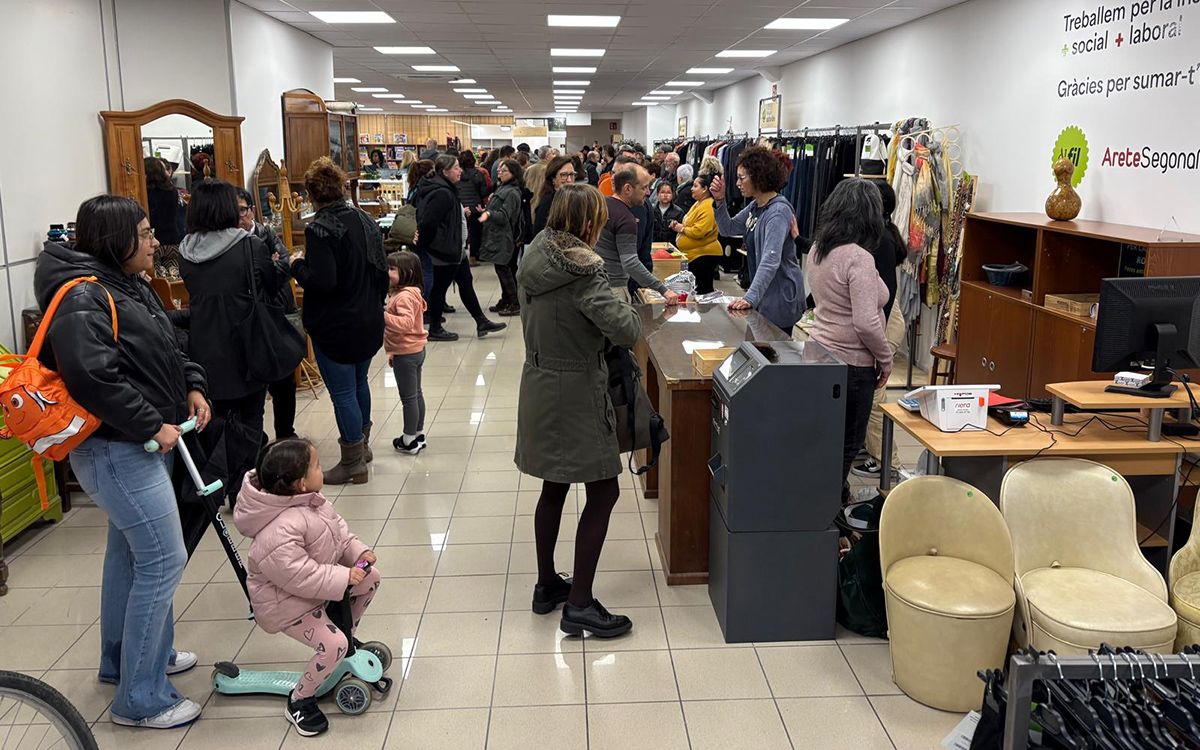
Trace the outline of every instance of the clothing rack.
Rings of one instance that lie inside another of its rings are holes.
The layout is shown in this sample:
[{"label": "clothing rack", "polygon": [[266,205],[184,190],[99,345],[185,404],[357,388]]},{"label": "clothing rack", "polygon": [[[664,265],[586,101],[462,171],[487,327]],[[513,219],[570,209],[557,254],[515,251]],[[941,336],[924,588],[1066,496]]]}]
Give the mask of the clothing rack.
[{"label": "clothing rack", "polygon": [[1086,657],[1056,657],[1052,652],[1035,659],[1024,652],[1013,655],[1010,660],[1006,686],[1007,697],[1004,721],[1004,750],[1022,750],[1028,746],[1030,729],[1030,709],[1035,681],[1060,679],[1065,680],[1129,679],[1147,677],[1196,680],[1200,675],[1200,655],[1192,654],[1163,655],[1139,653],[1093,653]]},{"label": "clothing rack", "polygon": [[829,127],[809,127],[798,129],[780,130],[773,138],[777,139],[792,138],[805,138],[811,135],[841,135],[844,131],[848,134],[853,131],[856,141],[855,164],[854,177],[861,176],[861,154],[864,135],[871,133],[889,132],[894,128],[892,124],[880,122],[859,125],[837,125]]}]

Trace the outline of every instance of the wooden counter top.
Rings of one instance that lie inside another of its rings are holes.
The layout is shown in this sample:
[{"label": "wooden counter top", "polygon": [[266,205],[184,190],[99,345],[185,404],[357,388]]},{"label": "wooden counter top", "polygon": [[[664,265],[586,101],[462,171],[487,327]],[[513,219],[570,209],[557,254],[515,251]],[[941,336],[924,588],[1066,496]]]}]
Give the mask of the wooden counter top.
[{"label": "wooden counter top", "polygon": [[[1105,389],[1112,381],[1097,380],[1049,384],[1045,386],[1049,393],[1078,408],[1088,410],[1127,409],[1160,409],[1191,408],[1191,404],[1183,384],[1179,384],[1175,392],[1167,398],[1151,398],[1115,393],[1107,393]],[[1200,394],[1200,389],[1193,392]]]},{"label": "wooden counter top", "polygon": [[642,304],[637,306],[641,316],[643,341],[659,375],[671,389],[706,389],[711,378],[695,370],[692,361],[692,352],[699,348],[736,347],[747,341],[762,342],[790,340],[787,335],[756,311],[730,311],[724,304],[701,304],[690,302],[673,308],[661,304]]}]

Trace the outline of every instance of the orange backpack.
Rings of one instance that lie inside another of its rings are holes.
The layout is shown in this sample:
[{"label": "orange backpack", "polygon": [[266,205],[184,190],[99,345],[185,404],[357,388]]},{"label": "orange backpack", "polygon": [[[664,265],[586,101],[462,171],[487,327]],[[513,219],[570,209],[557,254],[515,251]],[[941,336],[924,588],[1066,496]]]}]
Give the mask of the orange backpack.
[{"label": "orange backpack", "polygon": [[[95,275],[71,280],[60,288],[49,305],[27,353],[0,356],[0,364],[17,364],[0,384],[0,404],[5,424],[0,430],[0,438],[16,438],[34,450],[32,461],[43,511],[49,506],[46,482],[41,460],[43,456],[53,461],[60,461],[99,428],[101,421],[83,409],[70,395],[59,373],[44,366],[38,358],[54,315],[66,293],[82,282],[99,283]],[[116,308],[111,294],[105,289],[112,317],[113,338],[117,340],[118,329]]]}]

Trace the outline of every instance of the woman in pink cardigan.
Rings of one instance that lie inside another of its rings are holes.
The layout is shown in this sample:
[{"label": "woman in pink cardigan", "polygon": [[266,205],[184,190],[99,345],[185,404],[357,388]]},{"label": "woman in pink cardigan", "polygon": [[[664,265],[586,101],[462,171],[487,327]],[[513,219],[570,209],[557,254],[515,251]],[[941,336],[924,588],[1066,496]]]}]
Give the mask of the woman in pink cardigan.
[{"label": "woman in pink cardigan", "polygon": [[846,481],[852,462],[864,442],[875,389],[886,384],[892,368],[892,352],[885,335],[886,321],[882,311],[890,295],[876,268],[872,252],[881,239],[884,227],[881,195],[877,188],[865,179],[847,179],[839,184],[822,206],[806,273],[809,289],[816,303],[814,324],[810,336],[848,366],[843,464],[843,504],[849,501],[849,487]]},{"label": "woman in pink cardigan", "polygon": [[302,438],[288,438],[268,445],[256,470],[247,473],[234,513],[235,525],[243,535],[254,538],[248,556],[248,588],[256,622],[267,633],[282,632],[316,651],[288,700],[287,716],[303,737],[324,733],[329,725],[317,704],[314,692],[349,649],[345,634],[325,615],[326,602],[341,600],[350,587],[353,633],[377,591],[380,580],[374,553],[353,533],[321,492],[323,477],[314,445]]}]

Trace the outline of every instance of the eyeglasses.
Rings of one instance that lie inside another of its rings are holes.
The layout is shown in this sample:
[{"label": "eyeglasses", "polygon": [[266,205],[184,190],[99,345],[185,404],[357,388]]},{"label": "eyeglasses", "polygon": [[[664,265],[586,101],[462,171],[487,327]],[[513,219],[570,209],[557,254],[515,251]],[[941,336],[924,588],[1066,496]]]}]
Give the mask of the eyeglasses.
[{"label": "eyeglasses", "polygon": [[147,240],[151,239],[155,237],[155,231],[153,227],[138,231],[138,235],[141,240]]},{"label": "eyeglasses", "polygon": [[736,182],[740,183],[749,179],[749,175],[746,175],[740,174],[736,176]]},{"label": "eyeglasses", "polygon": [[577,175],[573,172],[568,173],[566,172],[559,172],[557,175],[558,178],[566,179],[574,181]]},{"label": "eyeglasses", "polygon": [[238,213],[241,215],[247,214],[253,210],[253,206],[239,206]]}]

